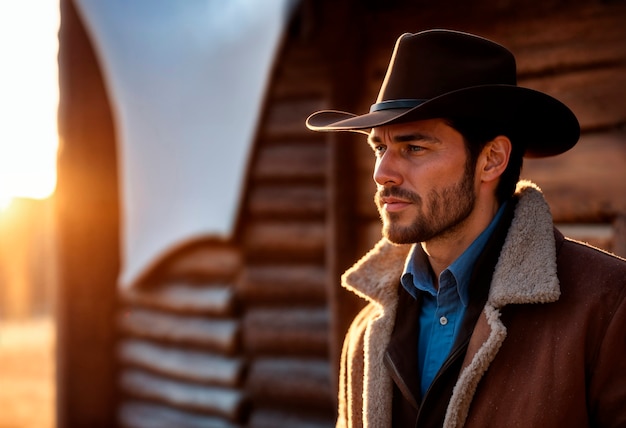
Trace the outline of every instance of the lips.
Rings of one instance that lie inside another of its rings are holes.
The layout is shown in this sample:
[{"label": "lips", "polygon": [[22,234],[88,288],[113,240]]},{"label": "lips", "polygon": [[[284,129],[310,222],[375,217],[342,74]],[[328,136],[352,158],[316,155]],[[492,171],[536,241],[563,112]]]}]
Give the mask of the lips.
[{"label": "lips", "polygon": [[402,210],[412,203],[406,200],[394,197],[382,197],[381,200],[384,209],[389,212],[396,212]]},{"label": "lips", "polygon": [[418,195],[411,191],[397,187],[389,187],[385,188],[379,188],[375,196],[375,201],[380,211],[384,211],[389,213],[402,211],[409,206],[415,204],[420,205],[421,201]]},{"label": "lips", "polygon": [[407,203],[410,203],[410,201],[396,197],[382,197],[381,199],[384,204]]}]

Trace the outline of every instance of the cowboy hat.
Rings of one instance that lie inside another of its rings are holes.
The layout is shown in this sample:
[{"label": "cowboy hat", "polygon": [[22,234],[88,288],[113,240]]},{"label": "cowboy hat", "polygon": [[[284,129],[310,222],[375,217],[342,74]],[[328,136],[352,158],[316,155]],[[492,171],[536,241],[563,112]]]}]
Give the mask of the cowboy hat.
[{"label": "cowboy hat", "polygon": [[432,118],[463,118],[487,120],[503,124],[514,144],[524,144],[526,157],[542,157],[555,155],[565,152],[575,145],[580,135],[580,126],[573,112],[557,99],[538,91],[517,86],[515,58],[510,51],[498,44],[476,35],[450,30],[430,30],[412,34],[407,32],[398,38],[388,69],[377,99],[368,113],[360,115],[334,110],[325,110],[314,113],[306,119],[306,126],[313,131],[351,131],[368,133],[371,128]]}]

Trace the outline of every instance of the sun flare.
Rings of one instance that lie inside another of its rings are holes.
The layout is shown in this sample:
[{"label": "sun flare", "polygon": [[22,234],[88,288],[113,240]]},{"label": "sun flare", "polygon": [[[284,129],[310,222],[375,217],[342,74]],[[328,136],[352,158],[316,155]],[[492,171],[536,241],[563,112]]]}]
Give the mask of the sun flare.
[{"label": "sun flare", "polygon": [[56,157],[58,138],[56,116],[59,96],[57,63],[58,41],[57,34],[60,22],[58,2],[45,0],[0,1],[0,50],[3,54],[3,64],[0,70],[0,145],[0,209],[5,208],[14,197],[44,199],[52,195],[56,186]]}]

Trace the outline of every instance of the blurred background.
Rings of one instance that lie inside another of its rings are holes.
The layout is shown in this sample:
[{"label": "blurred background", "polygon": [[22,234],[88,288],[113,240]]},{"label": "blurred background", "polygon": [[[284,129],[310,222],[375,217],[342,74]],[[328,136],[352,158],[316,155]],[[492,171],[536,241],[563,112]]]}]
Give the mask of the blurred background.
[{"label": "blurred background", "polygon": [[371,153],[359,136],[310,133],[303,124],[308,114],[324,107],[363,113],[376,97],[397,36],[436,27],[470,31],[498,41],[512,50],[518,60],[519,84],[546,92],[566,103],[580,119],[583,137],[573,150],[553,159],[526,161],[522,175],[542,187],[558,226],[568,235],[626,257],[626,47],[626,0],[425,1],[421,0],[252,0],[171,2],[166,0],[1,0],[0,5],[0,137],[0,427],[334,427],[338,357],[345,328],[363,303],[340,289],[339,276],[380,238],[379,220],[372,200]]},{"label": "blurred background", "polygon": [[0,427],[54,427],[55,386],[54,381],[54,328],[55,294],[57,287],[57,268],[54,217],[54,193],[56,185],[56,158],[58,145],[57,122],[57,109],[59,98],[57,53],[60,18],[59,3],[55,1],[0,1],[0,49],[3,59],[0,75],[0,407]]}]

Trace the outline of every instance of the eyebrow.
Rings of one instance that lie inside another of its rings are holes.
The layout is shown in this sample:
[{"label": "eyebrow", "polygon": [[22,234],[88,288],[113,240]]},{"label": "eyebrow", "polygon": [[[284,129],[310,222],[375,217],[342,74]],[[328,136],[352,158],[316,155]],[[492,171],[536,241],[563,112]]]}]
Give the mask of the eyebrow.
[{"label": "eyebrow", "polygon": [[[439,143],[440,140],[432,136],[416,132],[417,133],[400,134],[396,135],[391,139],[395,143],[401,143],[418,141],[422,141],[434,143]],[[377,136],[368,136],[368,143],[373,144],[381,143],[382,139]]]}]

